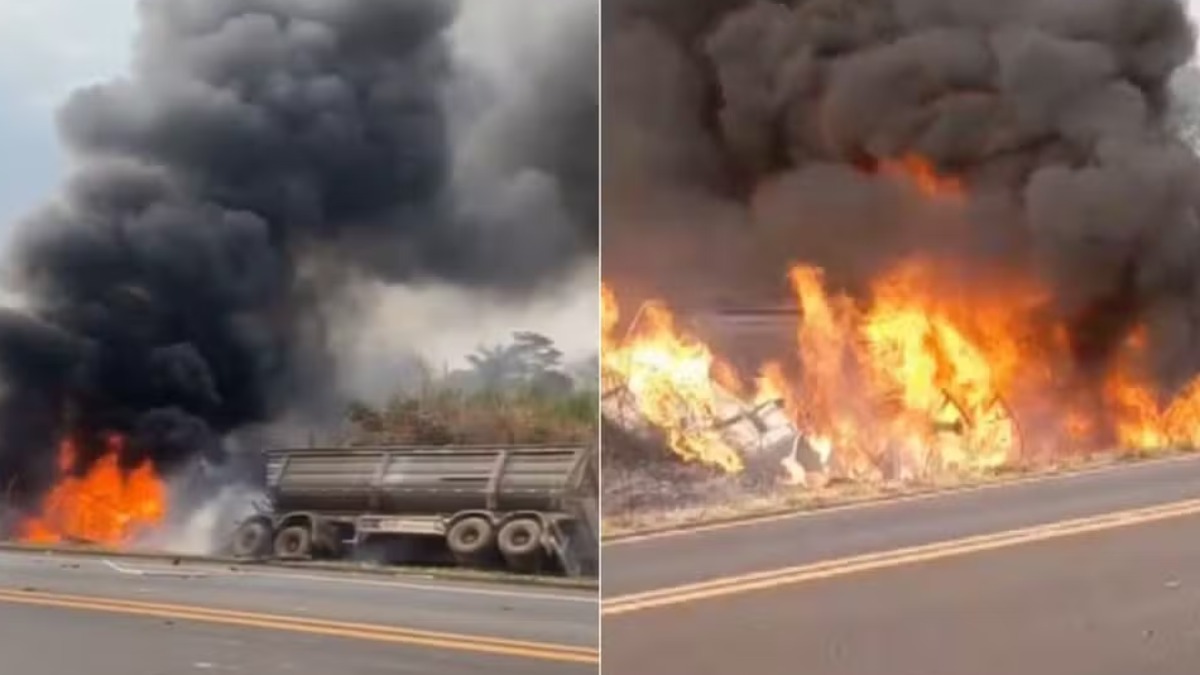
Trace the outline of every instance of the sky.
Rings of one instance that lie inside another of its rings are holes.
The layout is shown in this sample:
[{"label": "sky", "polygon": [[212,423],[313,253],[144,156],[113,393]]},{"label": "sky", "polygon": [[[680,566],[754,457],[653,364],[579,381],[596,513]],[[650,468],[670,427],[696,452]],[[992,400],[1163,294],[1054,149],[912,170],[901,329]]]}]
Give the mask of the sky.
[{"label": "sky", "polygon": [[135,21],[136,2],[127,0],[0,0],[0,231],[8,231],[10,225],[50,193],[61,177],[64,161],[55,132],[55,110],[72,89],[120,73],[127,64]]},{"label": "sky", "polygon": [[[57,140],[56,110],[73,90],[118,76],[127,70],[136,26],[137,0],[0,0],[0,247],[15,222],[53,194],[69,163]],[[395,346],[416,338],[425,344],[418,351],[438,363],[455,362],[477,345],[502,343],[516,330],[532,330],[551,336],[570,358],[587,357],[595,352],[599,308],[595,282],[599,271],[584,269],[568,286],[574,290],[518,308],[496,307],[493,303],[472,303],[448,289],[398,289],[386,297],[377,313],[380,330],[367,331],[361,339],[373,353],[392,347],[386,337],[394,335]],[[393,330],[393,314],[415,311],[425,318],[426,335]],[[444,310],[450,297],[462,311],[458,313]],[[425,339],[430,333],[440,336],[435,340]]]}]

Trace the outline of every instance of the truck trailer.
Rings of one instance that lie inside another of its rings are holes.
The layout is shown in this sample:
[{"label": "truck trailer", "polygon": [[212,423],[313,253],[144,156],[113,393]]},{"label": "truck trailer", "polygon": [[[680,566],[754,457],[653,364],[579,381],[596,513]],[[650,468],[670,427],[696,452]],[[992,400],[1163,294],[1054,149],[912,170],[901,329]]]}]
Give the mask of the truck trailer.
[{"label": "truck trailer", "polygon": [[596,576],[598,568],[599,530],[597,453],[590,445],[498,446],[409,447],[405,446],[278,449],[266,451],[266,505],[239,525],[229,545],[235,557],[289,560],[352,558],[372,544],[420,545],[444,552],[455,565],[482,568],[500,566],[521,573],[555,572],[569,576]]}]

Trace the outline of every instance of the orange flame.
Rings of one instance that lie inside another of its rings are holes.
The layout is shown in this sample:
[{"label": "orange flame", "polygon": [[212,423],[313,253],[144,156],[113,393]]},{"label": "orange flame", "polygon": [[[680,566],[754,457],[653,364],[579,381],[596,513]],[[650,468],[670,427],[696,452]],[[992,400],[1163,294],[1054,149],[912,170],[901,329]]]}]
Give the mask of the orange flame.
[{"label": "orange flame", "polygon": [[[1037,284],[1012,281],[969,287],[940,278],[931,260],[909,260],[875,281],[866,302],[827,292],[821,269],[797,265],[788,274],[798,302],[795,359],[801,370],[789,375],[782,361],[763,364],[753,394],[742,393],[738,376],[701,341],[676,329],[670,311],[660,303],[651,303],[643,310],[644,328],[623,341],[614,338],[617,298],[605,287],[605,367],[635,391],[639,408],[654,425],[668,432],[673,450],[686,458],[697,458],[732,472],[741,470],[741,458],[726,445],[703,443],[703,436],[688,431],[718,422],[721,397],[733,395],[750,405],[769,399],[782,400],[791,418],[823,456],[830,456],[839,474],[860,478],[882,478],[886,466],[892,475],[926,475],[935,471],[992,469],[1021,461],[1030,443],[1053,452],[1102,449],[1073,447],[1096,442],[1103,430],[1127,448],[1153,449],[1175,444],[1200,445],[1200,377],[1165,407],[1160,405],[1152,387],[1131,374],[1145,335],[1130,336],[1131,356],[1114,366],[1099,397],[1080,400],[1064,385],[1060,364],[1070,363],[1064,326],[1044,326],[1034,320],[1048,296]],[[1046,412],[1031,429],[1021,429],[1015,409],[1021,404]]]},{"label": "orange flame", "polygon": [[961,180],[956,177],[941,175],[928,159],[916,154],[908,154],[896,159],[886,159],[881,161],[879,166],[882,173],[904,177],[910,180],[925,197],[959,198],[965,195],[965,189]]},{"label": "orange flame", "polygon": [[[904,262],[873,282],[866,300],[828,293],[822,270],[797,264],[787,274],[798,305],[794,358],[764,363],[755,381],[756,392],[745,394],[738,374],[695,337],[676,330],[671,312],[659,302],[649,303],[634,321],[646,328],[622,339],[614,335],[619,316],[616,295],[603,287],[604,371],[629,388],[642,415],[666,432],[676,453],[735,472],[741,470],[742,458],[731,446],[713,442],[700,431],[718,424],[729,397],[749,406],[769,400],[782,401],[788,414],[813,447],[843,475],[879,477],[885,465],[901,475],[951,469],[987,469],[1018,462],[1029,456],[1105,449],[1097,444],[1115,441],[1128,449],[1156,449],[1174,445],[1200,446],[1200,376],[1164,406],[1155,388],[1138,371],[1148,341],[1141,327],[1129,335],[1125,351],[1112,364],[1098,391],[1080,391],[1072,365],[1067,327],[1038,319],[1050,295],[1036,282],[1009,274],[969,285],[948,277],[933,259],[916,258]],[[877,171],[911,182],[925,198],[966,198],[966,186],[960,178],[943,175],[924,157],[911,154],[878,162]],[[1029,414],[1030,425],[1018,424],[1019,411]],[[800,371],[788,374],[785,361],[796,363]]]},{"label": "orange flame", "polygon": [[1193,380],[1165,406],[1161,405],[1160,398],[1153,388],[1136,375],[1135,365],[1144,357],[1147,341],[1145,327],[1139,326],[1128,336],[1124,352],[1119,359],[1112,375],[1105,384],[1104,395],[1107,403],[1114,411],[1116,432],[1119,439],[1127,447],[1144,449],[1171,446],[1200,446],[1200,376]]},{"label": "orange flame", "polygon": [[616,377],[633,399],[639,411],[651,423],[664,431],[669,445],[680,457],[717,466],[731,472],[740,471],[742,460],[717,438],[708,427],[708,422],[719,417],[721,390],[718,377],[723,368],[705,344],[676,331],[673,314],[664,306],[657,303],[646,304],[639,313],[643,321],[634,339],[622,345],[611,336],[618,316],[615,295],[606,286],[602,290],[602,325],[606,328],[603,364],[606,373]]},{"label": "orange flame", "polygon": [[119,436],[109,436],[106,453],[82,475],[72,475],[78,468],[78,450],[72,438],[62,441],[59,451],[60,480],[42,502],[40,515],[23,523],[21,540],[27,543],[52,544],[73,540],[109,546],[128,545],[139,535],[161,523],[166,515],[166,486],[148,462],[127,473],[118,465],[124,440]]},{"label": "orange flame", "polygon": [[[797,335],[799,358],[803,371],[797,389],[805,394],[801,408],[808,412],[807,427],[842,451],[843,472],[853,475],[876,472],[898,448],[904,463],[916,470],[936,464],[985,469],[1005,464],[1017,449],[1015,431],[1002,402],[1004,386],[1011,380],[1020,352],[1016,334],[1009,329],[1013,317],[1006,304],[976,301],[969,314],[927,292],[934,279],[930,267],[915,262],[903,265],[873,285],[873,303],[863,308],[846,296],[831,296],[825,289],[820,269],[796,265],[789,274],[802,312]],[[986,440],[963,431],[985,429]]]}]

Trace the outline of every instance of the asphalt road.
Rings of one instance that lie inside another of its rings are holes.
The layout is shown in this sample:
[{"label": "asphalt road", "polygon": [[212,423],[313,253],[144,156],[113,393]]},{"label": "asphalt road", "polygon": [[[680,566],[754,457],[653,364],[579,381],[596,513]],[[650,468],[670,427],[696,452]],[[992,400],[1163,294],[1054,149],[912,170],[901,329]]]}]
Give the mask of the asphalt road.
[{"label": "asphalt road", "polygon": [[180,566],[137,560],[64,557],[0,552],[0,669],[6,675],[59,675],[76,671],[95,675],[169,675],[199,672],[307,675],[365,675],[407,673],[468,673],[597,673],[597,607],[593,593],[439,581],[397,581],[345,574],[236,569],[225,566],[186,563]]},{"label": "asphalt road", "polygon": [[1115,468],[929,497],[765,519],[730,527],[606,544],[602,550],[603,594],[608,598],[656,588],[769,569],[984,534],[1200,497],[1200,455],[1181,459],[1122,465]]},{"label": "asphalt road", "polygon": [[[1200,502],[1158,509],[1158,505],[1200,497],[1200,458],[1125,467],[1110,471],[909,501],[786,518],[605,546],[604,555],[605,614],[602,650],[605,674],[697,675],[738,672],[820,675],[1129,675],[1192,675],[1200,658]],[[1054,525],[1060,521],[1095,517],[1097,525]]]}]

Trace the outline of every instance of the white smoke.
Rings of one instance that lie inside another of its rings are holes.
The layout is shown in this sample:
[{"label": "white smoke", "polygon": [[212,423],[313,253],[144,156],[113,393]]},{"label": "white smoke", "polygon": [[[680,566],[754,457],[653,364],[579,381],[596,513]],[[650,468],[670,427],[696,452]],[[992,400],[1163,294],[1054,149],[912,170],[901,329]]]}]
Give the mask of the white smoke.
[{"label": "white smoke", "polygon": [[[455,143],[455,181],[465,200],[483,203],[486,208],[509,207],[516,212],[555,213],[563,209],[559,187],[547,172],[524,167],[514,173],[507,153],[513,132],[524,133],[548,99],[586,100],[597,85],[594,77],[569,78],[596,55],[581,55],[575,36],[598,25],[594,0],[530,0],[518,14],[502,3],[464,3],[451,35],[456,60],[470,77],[459,83],[451,109]],[[465,357],[478,348],[508,342],[515,331],[531,331],[551,337],[568,362],[594,356],[599,332],[599,262],[595,258],[583,261],[564,282],[532,298],[519,299],[446,285],[392,285],[365,282],[354,288],[355,297],[343,304],[354,314],[353,320],[333,321],[331,340],[338,357],[339,386],[346,395],[375,401],[397,390],[406,368],[415,356],[440,371],[466,366]],[[579,59],[561,70],[565,76],[548,78],[555,90],[547,90],[546,69],[553,64]]]},{"label": "white smoke", "polygon": [[229,486],[198,507],[184,511],[187,515],[186,519],[149,534],[138,543],[140,548],[179,555],[213,556],[225,553],[224,548],[238,524],[256,513],[255,505],[263,500],[264,496],[260,490],[244,486]]},{"label": "white smoke", "polygon": [[514,331],[532,331],[551,337],[568,361],[589,357],[597,351],[598,320],[597,265],[583,265],[556,295],[544,295],[519,305],[506,304],[497,298],[480,297],[479,293],[446,286],[389,286],[376,283],[357,287],[361,312],[352,324],[335,321],[332,337],[342,388],[346,393],[372,401],[397,391],[408,360],[418,357],[439,371],[465,367],[465,356],[481,346],[507,343]]}]

